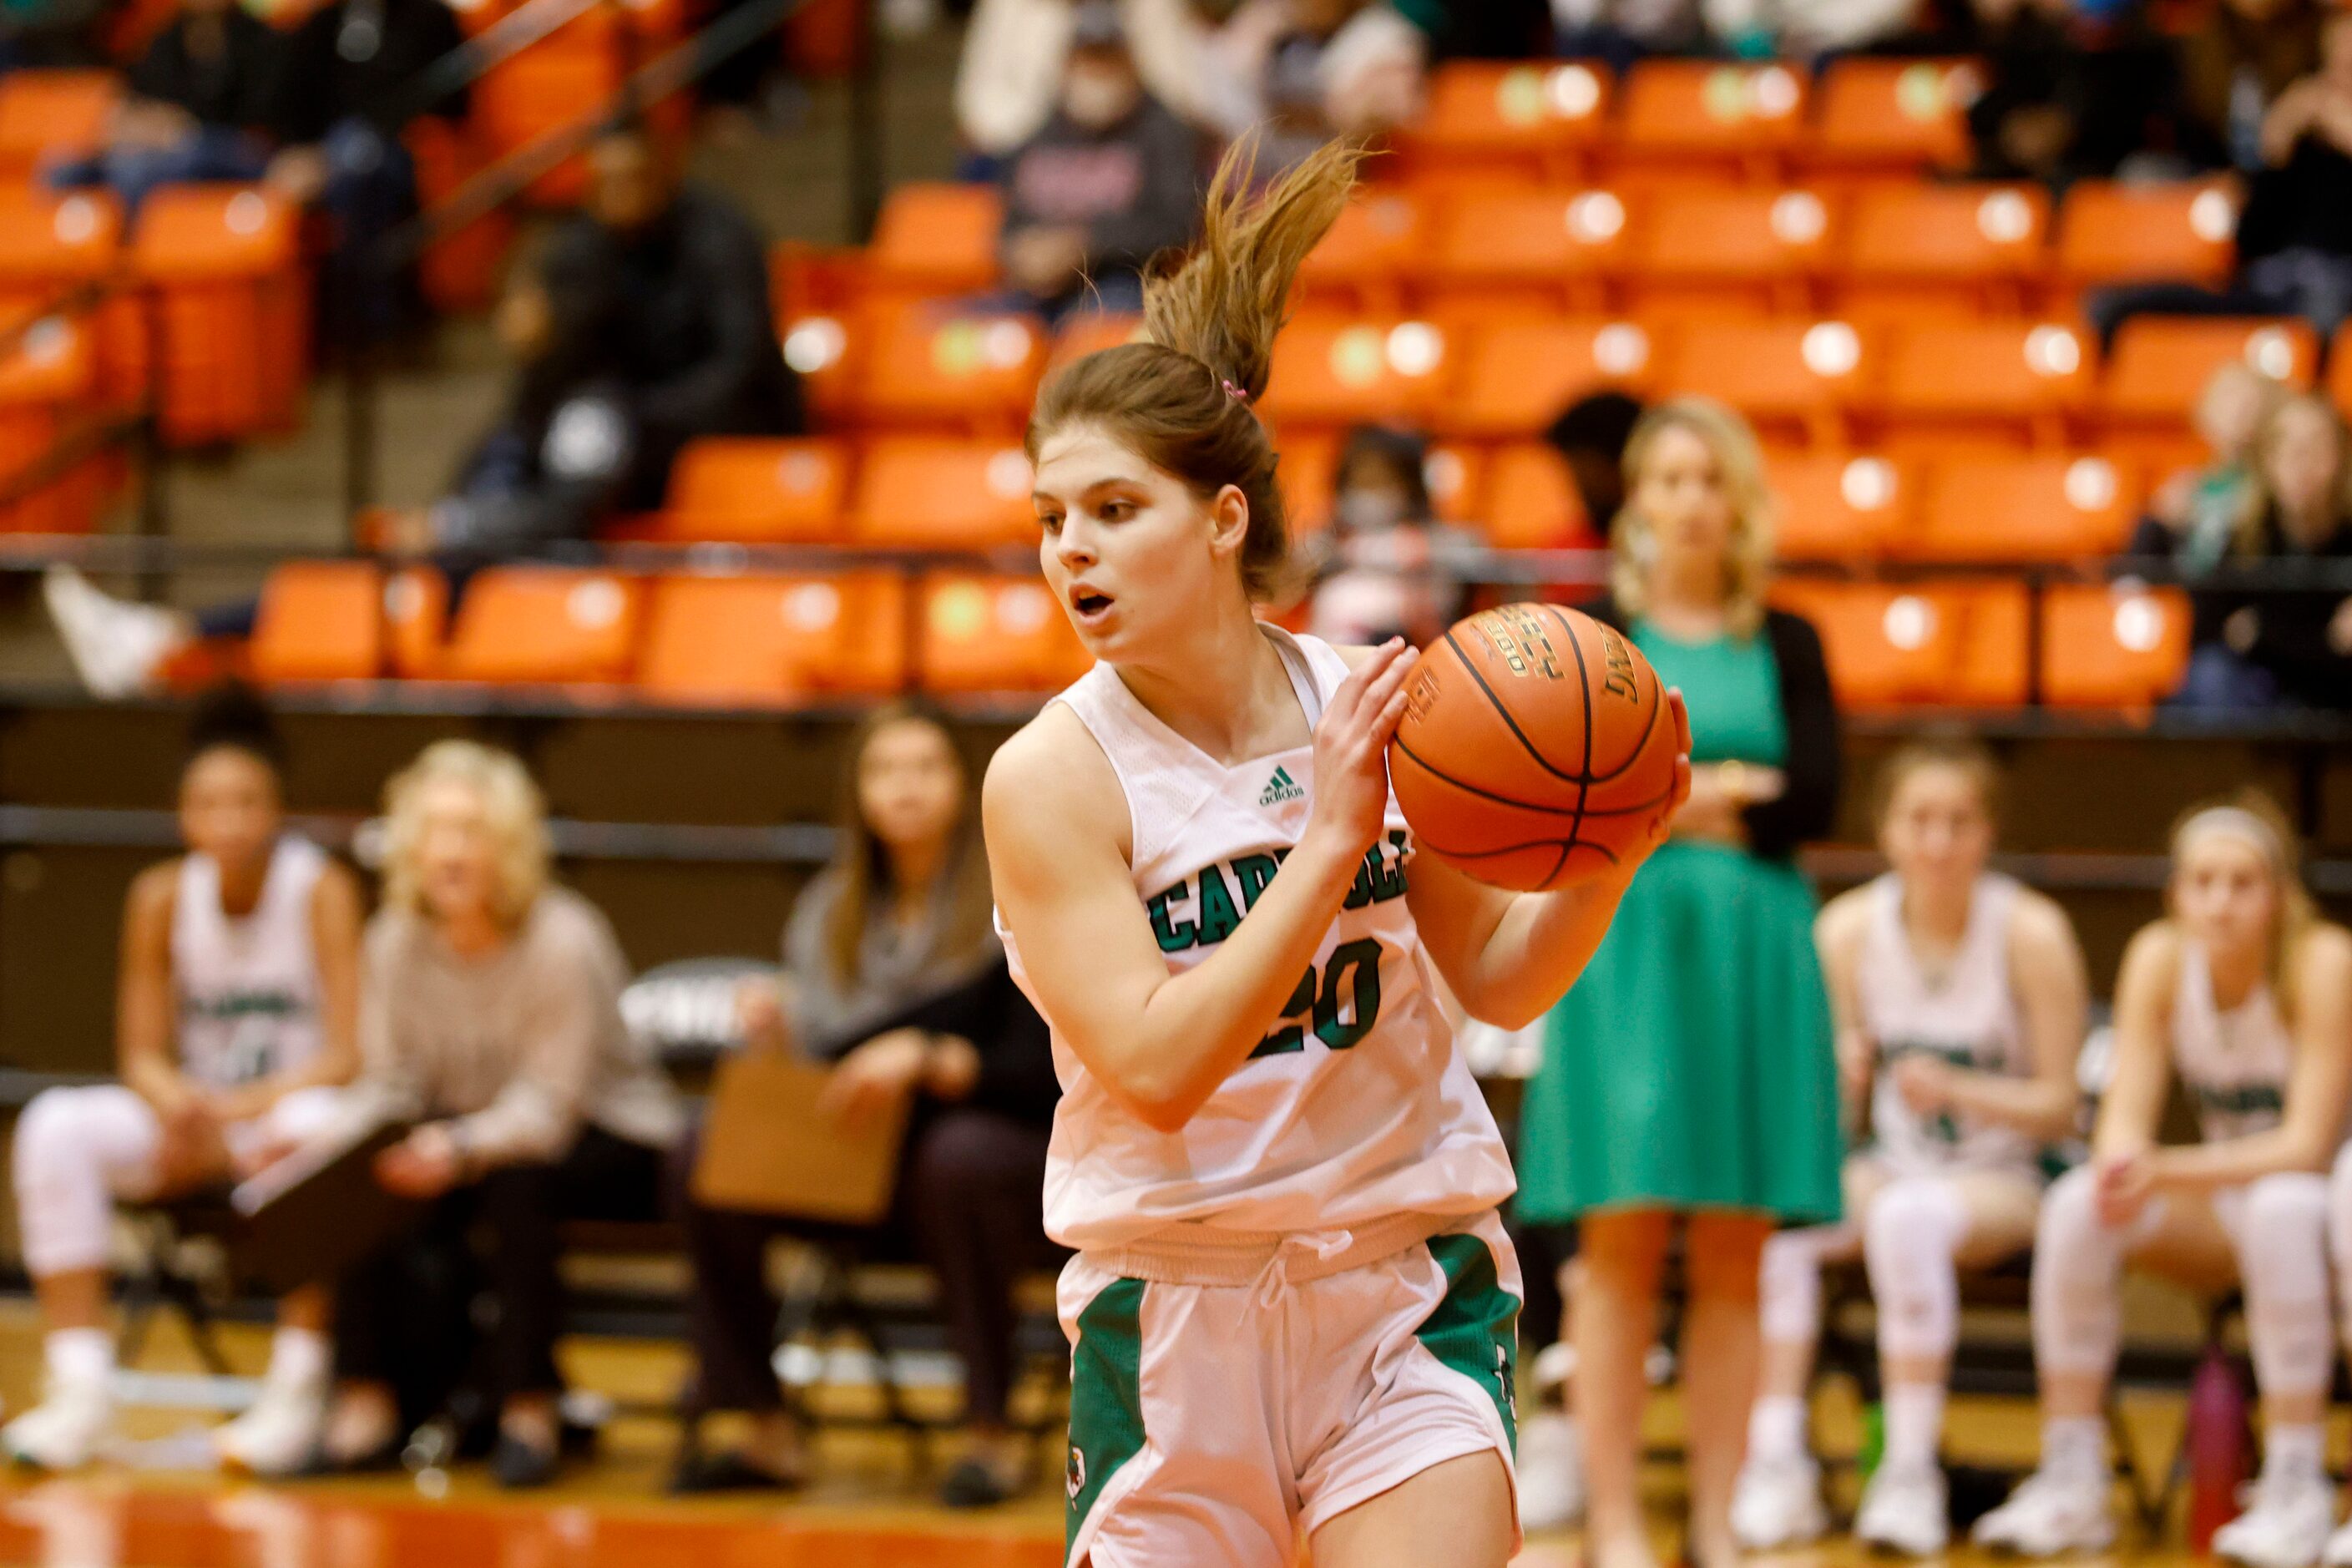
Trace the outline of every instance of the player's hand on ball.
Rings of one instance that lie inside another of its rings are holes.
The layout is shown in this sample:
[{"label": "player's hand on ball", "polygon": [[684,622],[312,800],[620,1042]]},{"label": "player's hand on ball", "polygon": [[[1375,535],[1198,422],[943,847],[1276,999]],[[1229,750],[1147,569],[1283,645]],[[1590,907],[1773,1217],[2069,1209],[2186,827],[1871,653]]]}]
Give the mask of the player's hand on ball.
[{"label": "player's hand on ball", "polygon": [[1315,792],[1307,833],[1329,835],[1358,858],[1371,848],[1382,833],[1390,791],[1386,751],[1404,713],[1407,683],[1419,655],[1400,637],[1380,647],[1341,683],[1324,712],[1315,732]]}]

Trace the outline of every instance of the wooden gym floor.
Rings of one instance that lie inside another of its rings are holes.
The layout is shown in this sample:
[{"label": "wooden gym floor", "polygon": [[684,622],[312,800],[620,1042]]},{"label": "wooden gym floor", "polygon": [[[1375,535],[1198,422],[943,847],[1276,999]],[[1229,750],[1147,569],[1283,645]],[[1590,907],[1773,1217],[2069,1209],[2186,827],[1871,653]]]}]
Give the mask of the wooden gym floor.
[{"label": "wooden gym floor", "polygon": [[[903,1438],[859,1430],[830,1431],[819,1439],[818,1480],[801,1498],[671,1501],[658,1491],[677,1437],[668,1421],[623,1416],[612,1422],[596,1460],[575,1467],[558,1489],[526,1500],[504,1497],[473,1467],[441,1475],[258,1487],[184,1467],[192,1432],[213,1417],[187,1409],[137,1409],[126,1414],[124,1455],[80,1478],[0,1479],[0,1563],[60,1568],[1052,1568],[1059,1560],[1059,1489],[1044,1484],[1013,1506],[979,1516],[951,1514],[928,1501],[927,1479]],[[567,1372],[578,1384],[625,1400],[656,1400],[676,1385],[683,1363],[676,1347],[578,1340],[565,1346]],[[2033,1413],[2020,1401],[1956,1400],[1951,1447],[1956,1456],[1991,1464],[2017,1463],[2032,1453]],[[38,1330],[27,1302],[0,1300],[0,1391],[13,1413],[36,1395]],[[2126,1408],[2138,1449],[2160,1464],[2179,1428],[2178,1398],[2134,1398]],[[1817,1428],[1830,1452],[1849,1452],[1858,1428],[1851,1398],[1836,1384],[1824,1391]],[[173,1325],[160,1322],[141,1370],[165,1374],[195,1369],[192,1351]],[[1650,1478],[1663,1553],[1670,1552],[1681,1483],[1675,1468],[1659,1465]],[[1574,1536],[1535,1538],[1518,1561],[1531,1568],[1568,1568],[1580,1561]],[[1790,1568],[1854,1568],[1864,1557],[1842,1541],[1821,1550],[1759,1560]],[[258,1330],[230,1329],[227,1347],[241,1370],[258,1371],[267,1345]],[[2171,1543],[2119,1552],[2116,1563],[2174,1568],[2187,1554]],[[1656,1403],[1652,1437],[1670,1441],[1679,1419],[1670,1396]],[[1059,1459],[1040,1442],[1041,1475],[1055,1476]],[[1851,1505],[1851,1485],[1832,1484],[1837,1500]]]}]

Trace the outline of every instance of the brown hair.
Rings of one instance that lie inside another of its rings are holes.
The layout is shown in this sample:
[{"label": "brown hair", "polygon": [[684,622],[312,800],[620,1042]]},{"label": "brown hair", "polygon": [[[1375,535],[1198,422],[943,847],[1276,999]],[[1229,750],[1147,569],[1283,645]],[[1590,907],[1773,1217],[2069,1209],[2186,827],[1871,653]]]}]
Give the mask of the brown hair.
[{"label": "brown hair", "polygon": [[2001,769],[1990,750],[1979,742],[1963,735],[1929,735],[1907,741],[1890,755],[1876,775],[1872,821],[1883,828],[1899,790],[1914,774],[1931,767],[1948,767],[1961,773],[1974,789],[1988,818],[1997,826],[2000,820]]},{"label": "brown hair", "polygon": [[914,722],[931,726],[948,746],[961,774],[961,805],[936,899],[940,913],[934,960],[952,965],[977,953],[992,928],[992,895],[971,768],[943,715],[919,703],[899,700],[870,712],[853,732],[838,785],[836,848],[830,865],[841,880],[840,895],[827,916],[824,947],[837,981],[855,985],[859,976],[861,944],[873,907],[896,890],[887,850],[866,822],[859,801],[858,780],[865,754],[878,732],[896,724]]},{"label": "brown hair", "polygon": [[1629,617],[1646,613],[1655,548],[1649,523],[1635,501],[1643,472],[1662,436],[1673,428],[1691,433],[1709,449],[1734,521],[1725,564],[1725,621],[1733,634],[1746,637],[1762,626],[1774,549],[1774,510],[1759,446],[1748,425],[1728,406],[1706,397],[1685,396],[1652,406],[1637,419],[1622,458],[1626,498],[1612,526],[1612,594]]},{"label": "brown hair", "polygon": [[[2168,841],[2176,874],[2187,831],[2209,811],[2234,812],[2254,818],[2272,837],[2265,847],[2279,904],[2265,969],[2272,994],[2283,1018],[2293,1024],[2298,1001],[2290,981],[2305,938],[2321,921],[2316,906],[2301,875],[2301,841],[2287,816],[2270,796],[2258,789],[2249,787],[2196,804],[2176,819]],[[2168,920],[2171,920],[2170,891],[2167,889]]]},{"label": "brown hair", "polygon": [[[2252,486],[2248,504],[2241,510],[2233,542],[2241,559],[2256,560],[2263,554],[2263,522],[2280,507],[2268,468],[2286,418],[2300,411],[2312,411],[2324,421],[2336,445],[2337,468],[2331,501],[2339,531],[2352,511],[2352,432],[2335,405],[2323,395],[2306,392],[2284,395],[2272,405],[2259,426],[2254,440]],[[2278,520],[2283,535],[2286,530],[2283,515]]]},{"label": "brown hair", "polygon": [[1284,174],[1253,203],[1256,142],[1246,137],[1227,151],[1208,190],[1202,240],[1187,258],[1155,259],[1144,286],[1144,341],[1106,349],[1077,360],[1047,380],[1035,404],[1024,443],[1034,464],[1045,440],[1068,425],[1091,422],[1207,501],[1228,485],[1241,491],[1249,523],[1241,555],[1242,584],[1255,601],[1277,596],[1288,572],[1288,532],[1270,436],[1251,408],[1268,384],[1274,338],[1286,320],[1288,291],[1300,264],[1338,217],[1348,198],[1362,153],[1343,143],[1327,143]]}]

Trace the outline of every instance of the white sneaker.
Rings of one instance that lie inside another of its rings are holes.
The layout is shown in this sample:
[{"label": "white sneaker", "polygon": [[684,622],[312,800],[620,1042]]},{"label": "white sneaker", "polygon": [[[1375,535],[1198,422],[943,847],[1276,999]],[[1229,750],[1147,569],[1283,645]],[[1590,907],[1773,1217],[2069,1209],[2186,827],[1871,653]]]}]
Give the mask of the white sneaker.
[{"label": "white sneaker", "polygon": [[164,660],[191,639],[185,619],[170,610],[116,598],[96,588],[77,568],[55,563],[44,573],[44,602],[79,678],[93,695],[110,698],[131,695],[148,687]]},{"label": "white sneaker", "polygon": [[51,1471],[75,1470],[89,1463],[112,1431],[114,1412],[110,1385],[103,1381],[54,1386],[43,1403],[0,1428],[0,1445],[15,1461]]},{"label": "white sneaker", "polygon": [[2104,1551],[2113,1544],[2116,1532],[2110,1504],[2112,1479],[2104,1468],[2079,1474],[2038,1470],[2019,1485],[2005,1503],[1979,1519],[1971,1534],[1976,1543],[1990,1551],[2032,1557],[2050,1557],[2074,1551]]},{"label": "white sneaker", "polygon": [[2336,1530],[2329,1537],[2320,1557],[2324,1568],[2352,1568],[2352,1521],[2348,1521],[2344,1526]]},{"label": "white sneaker", "polygon": [[2325,1478],[2315,1473],[2290,1471],[2283,1474],[2264,1473],[2255,1484],[2252,1507],[2215,1532],[2211,1546],[2216,1556],[2252,1568],[2314,1568],[2330,1546],[2335,1517],[2333,1492]]},{"label": "white sneaker", "polygon": [[214,1433],[215,1448],[224,1465],[261,1477],[281,1477],[297,1473],[311,1462],[320,1448],[326,1419],[329,1389],[323,1379],[265,1379],[256,1400],[247,1411]]},{"label": "white sneaker", "polygon": [[1517,1477],[1521,1530],[1530,1532],[1564,1529],[1577,1522],[1584,1512],[1585,1494],[1580,1431],[1573,1417],[1556,1411],[1532,1415],[1518,1430]]},{"label": "white sneaker", "polygon": [[1949,1541],[1948,1486],[1940,1468],[1931,1465],[1881,1466],[1864,1489],[1856,1516],[1853,1532],[1856,1539],[1868,1547],[1913,1557],[1932,1557],[1944,1552]]},{"label": "white sneaker", "polygon": [[1750,1459],[1740,1471],[1730,1510],[1730,1527],[1738,1544],[1748,1551],[1768,1552],[1814,1542],[1828,1532],[1830,1520],[1822,1496],[1820,1467],[1809,1455],[1790,1458]]}]

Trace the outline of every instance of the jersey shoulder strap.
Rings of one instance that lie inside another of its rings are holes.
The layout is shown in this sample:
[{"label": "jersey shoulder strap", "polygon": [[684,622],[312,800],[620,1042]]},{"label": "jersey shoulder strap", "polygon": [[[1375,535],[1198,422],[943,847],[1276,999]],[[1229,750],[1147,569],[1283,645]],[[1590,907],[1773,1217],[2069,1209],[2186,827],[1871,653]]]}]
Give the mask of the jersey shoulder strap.
[{"label": "jersey shoulder strap", "polygon": [[1130,814],[1131,864],[1139,868],[1153,862],[1215,790],[1219,783],[1206,759],[1146,710],[1108,663],[1098,663],[1056,698],[1075,714],[1098,742],[1119,781]]}]

